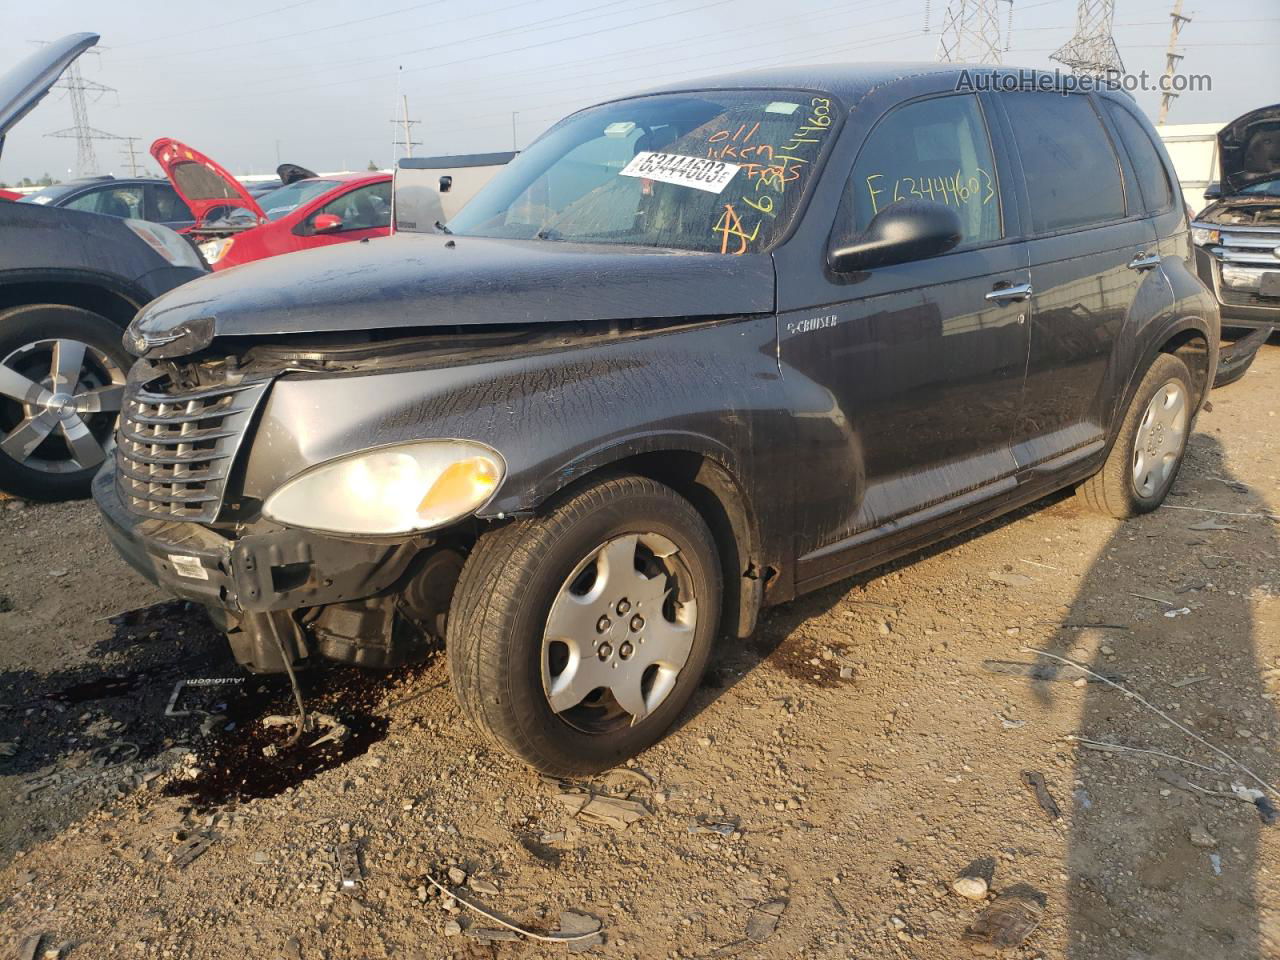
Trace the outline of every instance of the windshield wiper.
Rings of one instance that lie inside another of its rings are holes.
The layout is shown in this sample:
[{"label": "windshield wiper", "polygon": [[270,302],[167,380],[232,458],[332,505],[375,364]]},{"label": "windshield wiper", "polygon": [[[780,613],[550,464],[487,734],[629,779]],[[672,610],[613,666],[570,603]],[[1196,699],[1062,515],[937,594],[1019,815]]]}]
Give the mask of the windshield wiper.
[{"label": "windshield wiper", "polygon": [[451,234],[454,232],[439,220],[436,220],[434,224],[435,228],[440,232],[444,234]]}]

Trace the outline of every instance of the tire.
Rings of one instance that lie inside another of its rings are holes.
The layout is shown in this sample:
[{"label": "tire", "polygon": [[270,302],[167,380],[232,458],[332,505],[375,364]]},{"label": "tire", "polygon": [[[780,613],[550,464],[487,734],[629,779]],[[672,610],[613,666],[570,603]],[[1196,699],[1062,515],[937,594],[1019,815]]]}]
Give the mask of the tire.
[{"label": "tire", "polygon": [[[686,706],[705,670],[717,631],[721,605],[721,575],[716,548],[708,527],[693,506],[665,485],[638,476],[624,474],[592,483],[569,495],[544,516],[516,521],[482,535],[467,560],[449,610],[446,647],[453,690],[468,720],[501,748],[547,775],[564,776],[593,774],[623,762],[658,741]],[[597,680],[614,683],[615,687],[593,686]],[[594,691],[576,703],[579,692]],[[622,709],[624,699],[636,712]]]},{"label": "tire", "polygon": [[[1101,470],[1078,487],[1077,496],[1093,511],[1120,519],[1130,518],[1156,509],[1164,500],[1182,464],[1194,416],[1193,403],[1197,392],[1186,364],[1172,354],[1158,355],[1141,382],[1127,411],[1114,444]],[[1179,391],[1181,408],[1176,409]]]},{"label": "tire", "polygon": [[[43,303],[0,310],[0,490],[31,500],[58,500],[88,497],[91,479],[111,451],[126,373],[132,360],[121,344],[121,329],[109,319],[81,308]],[[60,361],[69,375],[74,365],[75,384],[54,383],[53,366]]]}]

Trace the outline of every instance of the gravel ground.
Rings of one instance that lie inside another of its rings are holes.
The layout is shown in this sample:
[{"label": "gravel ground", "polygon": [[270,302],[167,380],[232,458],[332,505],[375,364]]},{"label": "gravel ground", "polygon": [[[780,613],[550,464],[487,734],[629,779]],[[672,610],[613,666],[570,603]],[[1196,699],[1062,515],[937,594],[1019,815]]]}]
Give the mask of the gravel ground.
[{"label": "gravel ground", "polygon": [[[604,944],[576,946],[601,957],[956,957],[970,955],[964,934],[988,904],[951,892],[959,874],[984,875],[991,904],[1041,920],[1013,957],[1220,959],[1280,956],[1276,836],[1257,806],[1231,795],[1231,784],[1280,783],[1274,691],[1280,684],[1280,545],[1280,491],[1280,348],[1270,346],[1244,380],[1213,395],[1166,509],[1127,524],[1091,516],[1060,495],[922,554],[770,612],[751,642],[725,645],[681,726],[628,769],[588,783],[550,783],[491,749],[460,720],[441,659],[387,677],[335,669],[310,680],[315,705],[351,728],[346,742],[291,750],[261,718],[290,710],[281,683],[242,676],[202,613],[160,596],[113,555],[89,505],[0,505],[0,932],[0,951],[36,935],[71,958],[352,958],[522,957],[568,953],[570,945],[485,939],[498,924],[466,910],[463,899],[540,934],[601,924]],[[1033,647],[1086,664],[1165,712],[1043,657],[1032,676]],[[183,717],[165,715],[176,681],[232,677],[240,682],[188,689],[176,706],[199,708]],[[344,890],[336,849],[355,850],[361,879]],[[1167,755],[1095,750],[1072,738],[1119,744]],[[1037,800],[1037,773],[1059,818]],[[458,895],[440,896],[430,877]]]}]

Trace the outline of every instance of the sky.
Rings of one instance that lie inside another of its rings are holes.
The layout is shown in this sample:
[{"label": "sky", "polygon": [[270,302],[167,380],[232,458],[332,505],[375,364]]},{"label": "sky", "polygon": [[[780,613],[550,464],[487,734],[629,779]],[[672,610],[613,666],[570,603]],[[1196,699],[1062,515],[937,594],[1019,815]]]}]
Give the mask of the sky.
[{"label": "sky", "polygon": [[[407,96],[416,156],[522,148],[562,115],[590,103],[671,81],[755,67],[815,63],[935,59],[948,0],[471,0],[361,0],[44,0],[39,5],[9,1],[0,12],[0,71],[29,54],[35,42],[82,30],[101,33],[100,46],[81,60],[84,79],[113,88],[88,104],[91,126],[121,137],[134,137],[148,173],[160,172],[144,150],[156,137],[171,136],[192,144],[238,174],[270,173],[281,159],[323,172],[391,166],[403,152],[403,128],[395,124]],[[1212,91],[1183,95],[1172,108],[1169,123],[1225,122],[1254,107],[1280,101],[1280,4],[1275,0],[1184,0],[1184,12],[1194,19],[1182,30],[1183,73],[1209,75]],[[55,91],[11,132],[0,160],[0,181],[74,174],[76,140],[45,137],[73,122],[66,94]],[[1004,60],[1006,65],[1053,67],[1049,55],[1072,35],[1077,0],[1015,0]],[[1173,0],[1117,0],[1114,35],[1128,72],[1162,74]],[[128,174],[121,140],[95,142],[100,173]],[[1160,95],[1137,92],[1138,103],[1154,118]]]}]

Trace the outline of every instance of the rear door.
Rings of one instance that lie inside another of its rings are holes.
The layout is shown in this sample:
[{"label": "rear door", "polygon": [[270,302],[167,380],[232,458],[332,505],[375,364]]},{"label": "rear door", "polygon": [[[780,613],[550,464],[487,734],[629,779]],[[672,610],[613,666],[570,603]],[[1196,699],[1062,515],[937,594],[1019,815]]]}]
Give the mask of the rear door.
[{"label": "rear door", "polygon": [[1100,450],[1127,372],[1118,361],[1128,354],[1118,349],[1129,317],[1149,277],[1162,300],[1168,289],[1159,271],[1154,231],[1136,194],[1127,201],[1120,159],[1089,95],[1048,92],[1007,92],[995,96],[1005,112],[1018,155],[1024,204],[1028,210],[1030,279],[1034,292],[1030,307],[1030,341],[1025,391],[1012,446],[1020,469],[1056,470]]}]

